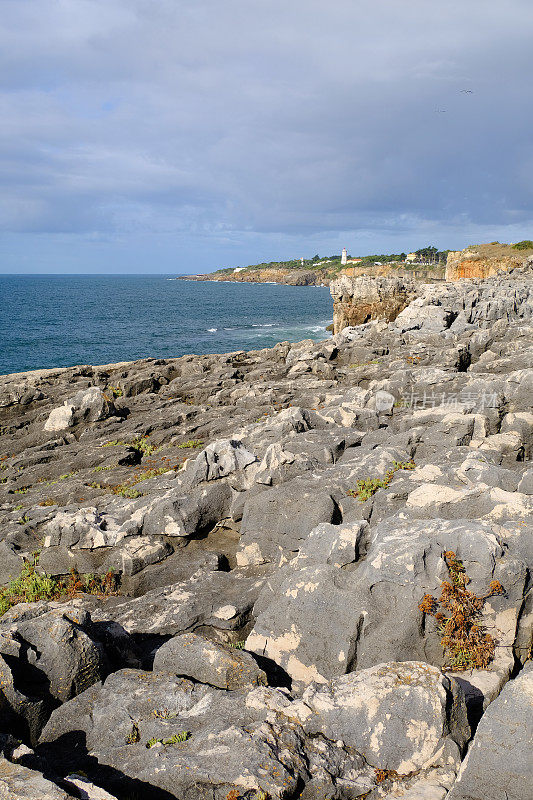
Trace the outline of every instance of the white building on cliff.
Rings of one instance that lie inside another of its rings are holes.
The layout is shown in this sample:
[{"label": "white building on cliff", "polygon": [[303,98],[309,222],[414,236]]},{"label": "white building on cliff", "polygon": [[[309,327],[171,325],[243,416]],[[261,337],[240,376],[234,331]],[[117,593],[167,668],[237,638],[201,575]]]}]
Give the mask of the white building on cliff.
[{"label": "white building on cliff", "polygon": [[347,261],[347,252],[346,248],[343,248],[341,256],[341,265],[346,265]]}]

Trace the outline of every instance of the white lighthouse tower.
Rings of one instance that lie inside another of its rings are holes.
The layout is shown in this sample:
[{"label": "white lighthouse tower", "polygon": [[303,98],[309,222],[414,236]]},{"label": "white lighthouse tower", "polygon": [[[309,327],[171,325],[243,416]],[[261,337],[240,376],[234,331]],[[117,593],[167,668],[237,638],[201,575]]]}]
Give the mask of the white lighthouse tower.
[{"label": "white lighthouse tower", "polygon": [[347,252],[346,248],[343,248],[341,256],[341,265],[346,265],[347,261]]}]

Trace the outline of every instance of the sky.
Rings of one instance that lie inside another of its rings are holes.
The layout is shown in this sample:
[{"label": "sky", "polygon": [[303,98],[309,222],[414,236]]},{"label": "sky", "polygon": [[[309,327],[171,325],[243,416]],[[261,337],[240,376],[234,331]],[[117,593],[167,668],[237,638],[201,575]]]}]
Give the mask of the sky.
[{"label": "sky", "polygon": [[339,253],[344,245],[351,255],[409,251],[431,244],[441,249],[461,249],[475,242],[533,240],[533,2],[527,0],[261,0],[0,0],[0,273],[192,273],[265,261]]}]

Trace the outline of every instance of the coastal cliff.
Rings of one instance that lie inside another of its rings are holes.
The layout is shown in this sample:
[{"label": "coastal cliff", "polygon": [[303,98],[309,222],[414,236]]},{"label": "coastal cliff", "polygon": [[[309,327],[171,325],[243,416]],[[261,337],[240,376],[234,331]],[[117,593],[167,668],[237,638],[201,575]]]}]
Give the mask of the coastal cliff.
[{"label": "coastal cliff", "polygon": [[532,690],[531,538],[533,417],[530,410],[533,348],[531,269],[478,281],[426,285],[376,278],[345,278],[337,297],[352,297],[353,280],[369,311],[378,305],[391,316],[348,327],[326,341],[282,342],[269,349],[20,373],[0,377],[0,797],[46,800],[100,799],[195,800],[392,800],[399,797],[438,800],[524,800],[533,756],[528,730]]},{"label": "coastal cliff", "polygon": [[339,333],[344,327],[359,325],[374,319],[384,319],[392,322],[416,295],[416,285],[414,279],[405,279],[390,277],[374,277],[362,276],[354,278],[342,275],[340,278],[330,284],[330,291],[334,302],[333,311],[333,334]]},{"label": "coastal cliff", "polygon": [[445,277],[447,281],[482,279],[490,277],[502,272],[507,272],[525,265],[528,261],[533,263],[533,247],[520,249],[515,249],[516,246],[493,243],[466,248],[462,251],[450,251],[447,258]]},{"label": "coastal cliff", "polygon": [[183,279],[201,281],[240,282],[267,283],[275,283],[296,286],[329,286],[329,278],[322,272],[310,270],[264,268],[266,269],[242,269],[219,273],[211,273],[194,276],[187,276]]}]

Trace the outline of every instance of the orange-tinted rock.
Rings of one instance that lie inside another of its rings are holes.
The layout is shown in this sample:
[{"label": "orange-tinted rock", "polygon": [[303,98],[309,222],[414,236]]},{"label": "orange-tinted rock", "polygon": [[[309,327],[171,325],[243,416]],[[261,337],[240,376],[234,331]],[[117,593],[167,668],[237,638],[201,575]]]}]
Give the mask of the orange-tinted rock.
[{"label": "orange-tinted rock", "polygon": [[495,243],[491,245],[484,245],[476,246],[475,250],[468,248],[462,251],[451,251],[448,255],[446,269],[446,281],[484,279],[493,276],[500,272],[508,272],[515,268],[523,266],[529,255],[530,251],[513,250],[512,245],[502,245]]},{"label": "orange-tinted rock", "polygon": [[415,296],[415,283],[408,279],[404,280],[396,277],[378,277],[362,276],[354,278],[343,275],[329,285],[334,302],[333,324],[335,334],[339,332],[345,327],[359,325],[374,319],[384,319],[388,321],[393,321]]}]

